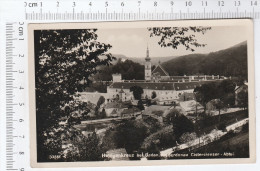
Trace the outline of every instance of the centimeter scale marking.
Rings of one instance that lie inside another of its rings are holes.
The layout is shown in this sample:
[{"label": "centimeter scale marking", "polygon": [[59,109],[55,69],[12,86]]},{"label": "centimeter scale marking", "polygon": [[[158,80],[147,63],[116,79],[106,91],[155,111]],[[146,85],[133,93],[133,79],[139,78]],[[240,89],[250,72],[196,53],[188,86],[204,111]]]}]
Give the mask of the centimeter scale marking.
[{"label": "centimeter scale marking", "polygon": [[233,0],[228,1],[224,0],[173,0],[161,1],[151,0],[143,1],[139,0],[133,1],[116,0],[108,1],[104,0],[96,1],[73,1],[73,0],[66,3],[61,1],[51,2],[24,2],[25,15],[25,19],[30,21],[39,20],[48,20],[55,21],[57,20],[66,21],[70,20],[75,21],[115,21],[138,20],[167,20],[190,19],[200,19],[243,18],[249,18],[260,19],[260,9],[259,11],[260,1],[256,0]]},{"label": "centimeter scale marking", "polygon": [[24,122],[23,116],[21,115],[23,111],[24,103],[25,98],[23,93],[24,87],[18,85],[20,80],[24,80],[23,76],[18,74],[24,73],[24,70],[17,70],[17,66],[19,68],[24,67],[20,60],[24,57],[23,51],[20,46],[24,43],[23,33],[23,29],[24,23],[22,22],[16,23],[18,22],[8,22],[5,26],[5,34],[6,40],[5,45],[6,43],[5,50],[5,80],[6,102],[5,106],[6,110],[6,142],[5,140],[6,146],[6,170],[15,170],[24,171],[24,167],[16,167],[17,160],[22,159],[22,158],[18,156],[24,156],[23,146],[20,146],[24,137],[24,130],[19,128],[19,126],[23,126],[18,124]]},{"label": "centimeter scale marking", "polygon": [[[64,2],[66,1],[48,1],[42,2],[34,1],[22,2],[22,6],[18,8],[24,8],[24,16],[21,21],[29,22],[39,20],[44,22],[53,21],[118,21],[141,20],[167,20],[190,19],[207,19],[230,18],[249,18],[260,19],[260,12],[259,8],[260,4],[259,0],[249,1],[244,0],[232,1],[232,3],[226,4],[231,1],[205,0],[184,1],[178,0],[160,1],[152,0],[142,1],[138,0],[134,1],[108,1],[104,0],[98,1],[73,1],[75,0]],[[15,170],[24,171],[28,166],[21,167],[22,163],[17,162],[19,155],[24,154],[24,146],[20,145],[15,138],[19,138],[19,131],[14,121],[18,121],[16,107],[21,105],[14,101],[25,100],[24,96],[19,97],[15,90],[22,88],[14,83],[24,77],[16,74],[23,73],[14,69],[18,66],[23,66],[23,64],[14,62],[19,57],[21,57],[19,53],[21,49],[26,47],[23,43],[19,49],[16,43],[21,38],[17,34],[20,23],[6,23],[6,62],[6,73],[5,77],[6,81],[6,170]],[[162,2],[170,4],[168,6],[164,4],[165,10],[159,7]],[[86,8],[80,8],[79,2],[84,3]],[[210,4],[214,3],[216,6],[209,9]],[[247,8],[242,7],[247,3]],[[116,3],[118,7],[113,7]],[[149,8],[146,6],[150,4]]]},{"label": "centimeter scale marking", "polygon": [[246,12],[248,11],[240,12],[213,12],[215,11],[209,12],[190,12],[186,13],[181,11],[177,13],[149,13],[151,12],[143,13],[116,13],[115,11],[111,13],[98,12],[92,13],[87,13],[82,11],[78,13],[73,12],[55,13],[48,12],[48,13],[39,12],[39,13],[34,12],[30,13],[25,13],[25,16],[26,20],[62,20],[66,21],[67,20],[96,21],[104,20],[106,21],[110,21],[133,20],[166,20],[189,19],[208,19],[215,18],[213,19],[234,18],[252,18],[259,19],[260,17],[260,12]]},{"label": "centimeter scale marking", "polygon": [[14,88],[15,88],[13,84],[15,79],[13,75],[13,64],[14,66],[13,59],[14,55],[13,52],[14,46],[13,41],[17,39],[15,38],[14,37],[14,32],[13,23],[7,23],[6,26],[6,170],[19,170],[13,168],[14,158],[13,159],[14,151],[14,137],[13,130],[14,130],[13,119],[14,112],[13,107]]}]

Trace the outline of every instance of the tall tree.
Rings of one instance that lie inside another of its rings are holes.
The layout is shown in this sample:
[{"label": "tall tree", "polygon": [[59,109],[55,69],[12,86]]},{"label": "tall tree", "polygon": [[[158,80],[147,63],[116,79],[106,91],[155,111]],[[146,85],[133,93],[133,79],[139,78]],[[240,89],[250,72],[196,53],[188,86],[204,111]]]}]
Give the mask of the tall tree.
[{"label": "tall tree", "polygon": [[200,102],[204,107],[204,112],[206,112],[206,105],[209,101],[218,97],[218,92],[217,83],[213,83],[215,82],[212,83],[204,84],[200,87],[196,87],[194,90],[194,94],[197,102]]},{"label": "tall tree", "polygon": [[141,97],[143,93],[143,88],[139,86],[133,86],[131,87],[130,88],[130,92],[133,92],[133,95],[136,100],[141,100]]},{"label": "tall tree", "polygon": [[97,102],[97,107],[100,108],[100,107],[105,101],[105,100],[104,96],[100,96]]},{"label": "tall tree", "polygon": [[227,107],[234,104],[235,100],[235,89],[236,85],[234,81],[227,79],[229,80],[224,80],[219,84],[218,88],[218,92],[219,98]]},{"label": "tall tree", "polygon": [[[37,30],[34,32],[35,54],[35,72],[36,94],[37,130],[37,136],[38,154],[45,153],[48,154],[48,151],[44,151],[45,149],[40,147],[44,146],[44,142],[43,135],[46,130],[52,127],[58,126],[59,119],[62,107],[66,104],[73,100],[75,92],[84,90],[90,82],[89,77],[98,72],[97,67],[103,65],[109,65],[112,60],[114,59],[111,54],[107,52],[111,47],[111,45],[102,43],[97,41],[98,36],[96,33],[97,29],[82,29],[76,30]],[[46,160],[41,158],[41,155],[37,155],[39,160]]]},{"label": "tall tree", "polygon": [[173,125],[173,131],[174,135],[176,138],[176,140],[179,140],[183,133],[189,132],[193,132],[194,130],[194,125],[191,120],[190,120],[179,111],[175,109],[174,109],[166,116],[166,120],[168,123]]},{"label": "tall tree", "polygon": [[219,112],[218,117],[219,115],[218,120],[220,123],[220,119],[221,109],[225,107],[224,103],[222,103],[224,102],[219,99],[215,99],[211,101],[213,105],[214,107],[215,105],[215,107],[218,111]]},{"label": "tall tree", "polygon": [[150,32],[150,37],[156,36],[161,38],[160,39],[158,43],[161,47],[171,47],[175,49],[177,49],[177,47],[181,45],[183,46],[188,50],[194,51],[194,48],[197,47],[203,47],[207,44],[198,43],[197,39],[196,38],[195,33],[200,33],[205,34],[207,30],[209,30],[212,28],[210,27],[155,27],[151,28],[147,28]]},{"label": "tall tree", "polygon": [[248,91],[247,90],[243,90],[239,92],[238,92],[237,96],[237,100],[238,106],[243,108],[244,110],[247,109],[248,109]]}]

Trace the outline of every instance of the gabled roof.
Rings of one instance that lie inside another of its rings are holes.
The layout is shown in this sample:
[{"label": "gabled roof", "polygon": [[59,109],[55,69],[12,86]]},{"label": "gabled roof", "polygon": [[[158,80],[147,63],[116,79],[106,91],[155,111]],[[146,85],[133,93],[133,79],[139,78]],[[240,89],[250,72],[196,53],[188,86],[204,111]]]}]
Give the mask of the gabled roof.
[{"label": "gabled roof", "polygon": [[113,109],[111,113],[109,114],[118,114],[116,110],[117,109]]},{"label": "gabled roof", "polygon": [[159,63],[154,70],[153,69],[152,74],[157,73],[159,73],[160,76],[169,76],[169,75],[163,68]]}]

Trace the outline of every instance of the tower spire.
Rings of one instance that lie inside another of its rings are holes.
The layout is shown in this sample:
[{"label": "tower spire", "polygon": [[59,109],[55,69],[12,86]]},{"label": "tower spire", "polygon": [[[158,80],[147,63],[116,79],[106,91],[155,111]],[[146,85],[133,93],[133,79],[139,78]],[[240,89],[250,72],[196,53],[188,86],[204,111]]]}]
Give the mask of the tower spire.
[{"label": "tower spire", "polygon": [[151,58],[149,56],[149,51],[148,42],[147,45],[146,55],[145,62],[145,80],[151,80]]},{"label": "tower spire", "polygon": [[148,42],[147,45],[146,56],[145,60],[148,61],[152,60],[151,59],[149,56],[149,51]]},{"label": "tower spire", "polygon": [[147,47],[146,56],[149,57],[149,49],[148,44],[147,42]]}]

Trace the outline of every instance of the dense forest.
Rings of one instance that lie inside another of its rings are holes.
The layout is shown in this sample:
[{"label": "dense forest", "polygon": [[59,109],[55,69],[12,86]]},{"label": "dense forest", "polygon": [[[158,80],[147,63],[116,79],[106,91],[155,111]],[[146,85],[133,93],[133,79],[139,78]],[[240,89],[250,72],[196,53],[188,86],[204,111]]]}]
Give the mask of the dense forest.
[{"label": "dense forest", "polygon": [[246,41],[241,43],[227,49],[218,51],[207,54],[191,54],[183,56],[178,57],[162,63],[162,65],[165,69],[170,75],[184,75],[184,74],[188,75],[197,74],[218,75],[231,76],[242,77],[243,79],[247,79],[247,45]]},{"label": "dense forest", "polygon": [[115,64],[110,66],[101,66],[103,67],[99,68],[100,72],[93,77],[96,81],[98,80],[107,81],[111,81],[112,79],[112,74],[119,73],[123,74],[122,75],[122,79],[127,80],[143,80],[144,78],[144,66],[138,63],[128,60],[122,61],[120,57]]}]

